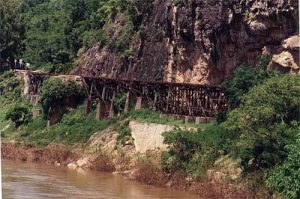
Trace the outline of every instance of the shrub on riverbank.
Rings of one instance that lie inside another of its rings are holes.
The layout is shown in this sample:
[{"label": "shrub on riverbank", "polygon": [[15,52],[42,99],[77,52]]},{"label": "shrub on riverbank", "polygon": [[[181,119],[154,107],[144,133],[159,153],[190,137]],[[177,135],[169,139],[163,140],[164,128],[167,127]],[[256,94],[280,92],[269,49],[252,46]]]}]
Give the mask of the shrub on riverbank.
[{"label": "shrub on riverbank", "polygon": [[228,114],[228,118],[224,125],[228,134],[235,138],[236,141],[233,147],[233,152],[238,157],[242,159],[242,164],[245,170],[252,170],[264,168],[270,168],[283,162],[286,157],[286,153],[285,146],[293,142],[298,131],[298,122],[300,119],[300,76],[282,75],[282,76],[271,78],[263,84],[253,88],[243,99],[241,107],[234,110]]},{"label": "shrub on riverbank", "polygon": [[[298,137],[298,138],[295,144],[288,145],[286,148],[288,152],[287,158],[284,163],[273,171],[272,171],[270,176],[267,179],[266,183],[268,187],[282,194],[283,197],[287,199],[296,199],[300,198],[300,134],[299,132]],[[300,127],[298,130],[299,130],[300,133]]]},{"label": "shrub on riverbank", "polygon": [[32,119],[32,114],[29,109],[29,108],[23,105],[16,105],[16,106],[9,110],[6,114],[5,119],[7,120],[11,120],[13,122],[16,129],[22,125],[27,125]]},{"label": "shrub on riverbank", "polygon": [[172,131],[163,134],[164,138],[164,143],[170,146],[167,152],[163,153],[162,159],[163,167],[166,172],[171,173],[181,170],[185,172],[191,176],[195,178],[204,177],[206,170],[212,166],[217,157],[221,155],[226,153],[228,149],[227,143],[226,136],[222,127],[216,124],[215,122],[204,128],[200,128],[195,132],[191,132],[190,130],[178,128]]}]

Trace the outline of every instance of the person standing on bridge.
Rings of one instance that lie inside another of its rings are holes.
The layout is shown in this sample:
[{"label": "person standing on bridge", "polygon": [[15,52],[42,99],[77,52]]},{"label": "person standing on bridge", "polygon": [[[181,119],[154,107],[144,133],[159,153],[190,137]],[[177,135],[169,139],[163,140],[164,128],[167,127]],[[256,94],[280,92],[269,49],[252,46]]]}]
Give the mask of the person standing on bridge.
[{"label": "person standing on bridge", "polygon": [[24,66],[23,59],[20,59],[19,62],[19,69],[23,69]]}]

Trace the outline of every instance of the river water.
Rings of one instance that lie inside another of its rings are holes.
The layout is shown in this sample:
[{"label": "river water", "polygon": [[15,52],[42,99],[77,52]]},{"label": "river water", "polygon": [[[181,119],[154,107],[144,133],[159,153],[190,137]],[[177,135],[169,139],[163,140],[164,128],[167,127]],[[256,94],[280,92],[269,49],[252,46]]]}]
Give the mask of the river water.
[{"label": "river water", "polygon": [[85,171],[76,171],[63,167],[57,167],[49,165],[18,162],[6,161],[2,161],[2,184],[3,198],[6,199],[61,199],[112,199],[191,199],[196,198],[196,196],[181,192],[165,188],[160,188],[151,186],[143,185],[139,183],[126,180],[119,176],[111,175],[113,174]]}]

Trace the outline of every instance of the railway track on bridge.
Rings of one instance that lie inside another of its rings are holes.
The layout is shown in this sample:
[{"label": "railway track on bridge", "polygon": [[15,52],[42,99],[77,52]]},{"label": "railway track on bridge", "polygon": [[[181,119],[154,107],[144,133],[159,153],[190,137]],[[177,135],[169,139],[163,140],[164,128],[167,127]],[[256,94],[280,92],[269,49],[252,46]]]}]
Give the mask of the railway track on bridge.
[{"label": "railway track on bridge", "polygon": [[[91,106],[94,101],[98,101],[97,112],[98,118],[109,117],[113,116],[113,103],[119,93],[126,95],[126,99],[124,111],[126,112],[130,109],[130,105],[135,101],[135,109],[137,110],[143,107],[148,107],[164,114],[168,114],[195,117],[214,117],[220,112],[227,111],[226,97],[224,91],[221,87],[205,85],[183,83],[163,82],[150,82],[134,80],[119,79],[115,79],[104,77],[82,76],[63,75],[58,77],[72,79],[80,79],[82,85],[86,93],[87,98],[86,107],[86,113],[90,111]],[[24,71],[19,70],[15,72],[27,74],[27,81],[29,81],[30,89],[30,94],[39,95],[39,89],[45,79],[50,76],[49,74],[36,71]]]}]

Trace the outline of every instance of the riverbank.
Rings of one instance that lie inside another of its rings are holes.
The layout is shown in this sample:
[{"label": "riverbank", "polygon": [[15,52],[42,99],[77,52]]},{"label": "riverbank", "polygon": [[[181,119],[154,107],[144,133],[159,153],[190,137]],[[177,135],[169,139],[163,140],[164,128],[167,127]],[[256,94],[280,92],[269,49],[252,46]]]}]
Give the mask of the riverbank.
[{"label": "riverbank", "polygon": [[[159,155],[158,152],[149,152],[143,157],[134,157],[130,160],[115,154],[109,157],[103,154],[88,154],[80,147],[71,147],[63,145],[52,145],[42,148],[38,148],[29,144],[25,144],[8,142],[4,141],[1,146],[2,154],[3,159],[16,160],[39,163],[46,163],[58,166],[68,166],[72,168],[72,164],[80,162],[82,163],[81,167],[73,167],[73,169],[87,169],[99,171],[112,172],[115,174],[121,175],[131,180],[140,182],[145,184],[163,187],[170,187],[177,190],[182,190],[197,194],[201,198],[252,198],[259,198],[255,193],[234,186],[229,184],[215,182],[207,180],[191,181],[193,180],[187,178],[184,173],[177,172],[172,175],[166,175],[155,161]],[[130,165],[124,166],[125,162]],[[83,163],[85,159],[85,164]]]}]

